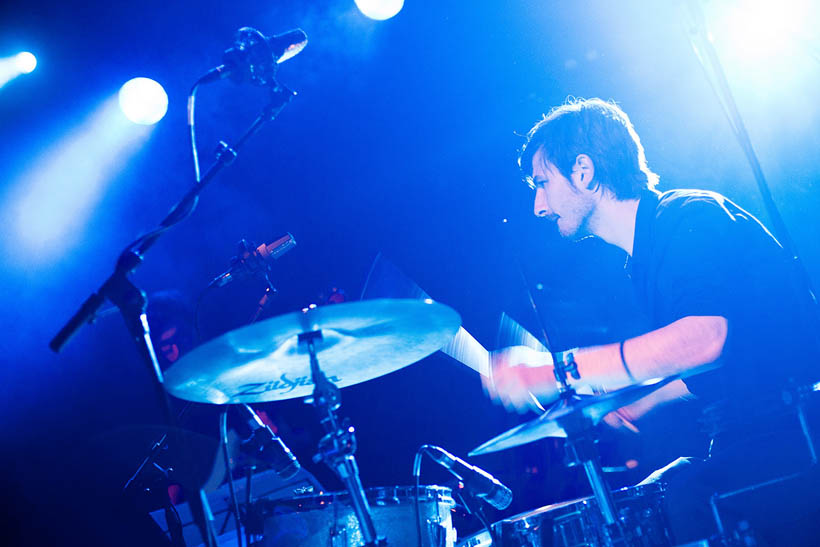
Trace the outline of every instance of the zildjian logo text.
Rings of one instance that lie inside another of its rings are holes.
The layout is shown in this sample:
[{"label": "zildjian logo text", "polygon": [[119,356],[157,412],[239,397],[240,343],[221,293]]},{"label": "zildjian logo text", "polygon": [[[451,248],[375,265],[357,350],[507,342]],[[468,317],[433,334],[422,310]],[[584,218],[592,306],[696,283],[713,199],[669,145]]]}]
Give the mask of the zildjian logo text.
[{"label": "zildjian logo text", "polygon": [[[257,395],[272,391],[279,390],[284,394],[291,392],[297,387],[314,385],[309,376],[304,376],[293,379],[288,378],[283,372],[279,380],[265,382],[244,384],[239,387],[239,391],[235,396]],[[341,381],[335,376],[329,376],[328,379],[335,383]]]}]

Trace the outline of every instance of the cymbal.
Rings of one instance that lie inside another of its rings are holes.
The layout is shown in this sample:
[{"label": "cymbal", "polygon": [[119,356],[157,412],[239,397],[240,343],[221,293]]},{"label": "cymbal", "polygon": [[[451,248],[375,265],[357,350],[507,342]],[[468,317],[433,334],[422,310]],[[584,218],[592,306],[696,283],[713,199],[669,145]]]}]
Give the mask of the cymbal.
[{"label": "cymbal", "polygon": [[430,300],[400,299],[379,299],[310,308],[279,316],[228,332],[192,350],[165,372],[165,385],[168,392],[177,397],[190,401],[223,404],[267,402],[309,396],[313,390],[307,346],[297,341],[300,334],[321,330],[322,338],[314,341],[320,368],[331,381],[340,388],[371,380],[409,365],[435,352],[454,336],[461,323],[460,316],[448,306]]},{"label": "cymbal", "polygon": [[646,380],[617,390],[599,395],[581,395],[576,393],[568,399],[561,398],[539,417],[507,431],[484,443],[470,452],[469,456],[481,455],[518,446],[548,437],[567,437],[567,432],[572,432],[589,425],[597,425],[606,414],[632,403],[680,377],[671,376],[666,378]]}]

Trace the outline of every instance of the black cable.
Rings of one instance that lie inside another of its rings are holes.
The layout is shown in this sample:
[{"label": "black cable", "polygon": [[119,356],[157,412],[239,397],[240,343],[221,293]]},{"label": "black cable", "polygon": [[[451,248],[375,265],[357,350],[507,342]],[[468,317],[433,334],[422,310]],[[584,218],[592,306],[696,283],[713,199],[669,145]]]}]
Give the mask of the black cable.
[{"label": "black cable", "polygon": [[222,412],[220,418],[220,431],[221,441],[227,476],[233,509],[236,527],[237,541],[237,547],[243,547],[239,506],[234,487],[228,449],[227,420],[227,407]]},{"label": "black cable", "polygon": [[197,81],[191,89],[188,98],[187,107],[188,123],[193,162],[195,181],[197,184],[201,181],[199,161],[195,133],[195,107],[196,93],[201,81]]},{"label": "black cable", "polygon": [[481,509],[479,509],[473,512],[482,524],[488,533],[490,537],[491,545],[499,545],[500,543],[496,541],[496,536],[492,527],[488,520]]},{"label": "black cable", "polygon": [[[246,515],[251,511],[252,491],[252,477],[254,470],[254,466],[246,467],[246,497],[245,501],[246,505]],[[248,526],[246,524],[245,529],[245,536],[246,546],[250,547],[251,539],[251,532]]]}]

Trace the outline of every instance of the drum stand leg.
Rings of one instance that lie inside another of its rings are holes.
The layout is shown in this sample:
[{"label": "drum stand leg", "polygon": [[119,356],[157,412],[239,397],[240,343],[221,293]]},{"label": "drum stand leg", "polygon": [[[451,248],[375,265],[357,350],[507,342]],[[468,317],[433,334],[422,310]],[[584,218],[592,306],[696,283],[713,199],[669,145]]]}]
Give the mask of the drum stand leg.
[{"label": "drum stand leg", "polygon": [[314,457],[314,462],[323,462],[333,470],[344,484],[349,493],[353,507],[365,545],[387,545],[386,540],[377,536],[370,508],[363,489],[354,455],[356,448],[355,430],[346,419],[339,423],[336,413],[341,403],[339,388],[329,380],[321,370],[316,356],[315,341],[322,338],[321,330],[299,334],[299,343],[306,344],[310,355],[311,375],[314,385],[313,404],[319,413],[321,422],[327,434],[319,441],[318,453]]},{"label": "drum stand leg", "polygon": [[[609,545],[613,544],[613,539],[623,537],[623,532],[620,528],[612,495],[606,483],[595,446],[595,441],[592,436],[593,424],[588,418],[566,420],[559,423],[567,434],[566,443],[566,450],[570,465],[582,465],[593,492],[594,497],[603,518],[604,524],[602,531],[605,536],[605,544]],[[577,379],[577,368],[571,372],[559,357],[553,353],[554,373],[559,385],[560,399],[554,404],[553,408],[567,405],[578,396],[573,387],[568,384],[567,377],[568,373]]]},{"label": "drum stand leg", "polygon": [[620,528],[613,497],[605,480],[603,471],[594,445],[594,441],[588,433],[582,433],[576,436],[568,434],[566,444],[567,455],[571,463],[577,465],[582,465],[593,492],[593,494],[604,521],[604,531],[607,544],[611,544],[611,539],[624,536]]}]

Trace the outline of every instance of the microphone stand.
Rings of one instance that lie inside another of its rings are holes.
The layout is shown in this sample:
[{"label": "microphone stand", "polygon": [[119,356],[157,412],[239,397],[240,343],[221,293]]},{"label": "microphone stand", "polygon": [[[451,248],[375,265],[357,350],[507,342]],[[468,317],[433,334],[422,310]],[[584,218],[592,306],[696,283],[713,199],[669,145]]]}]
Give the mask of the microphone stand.
[{"label": "microphone stand", "polygon": [[[106,299],[112,302],[120,311],[141,358],[152,372],[156,393],[162,407],[166,422],[175,435],[180,436],[164,386],[164,379],[152,344],[146,312],[147,302],[145,293],[133,284],[128,277],[142,262],[144,254],[152,247],[163,233],[189,216],[195,208],[200,194],[222,169],[236,159],[239,150],[249,138],[258,132],[265,122],[274,120],[296,93],[274,82],[271,92],[271,101],[233,147],[220,140],[215,161],[198,182],[189,190],[162,221],[159,227],[137,239],[126,247],[117,260],[114,271],[95,293],[88,297],[77,312],[73,315],[50,342],[49,347],[55,352],[59,352],[84,324],[92,322]],[[210,547],[216,545],[212,524],[213,518],[204,493],[201,487],[195,491],[185,492],[205,544]]]}]

